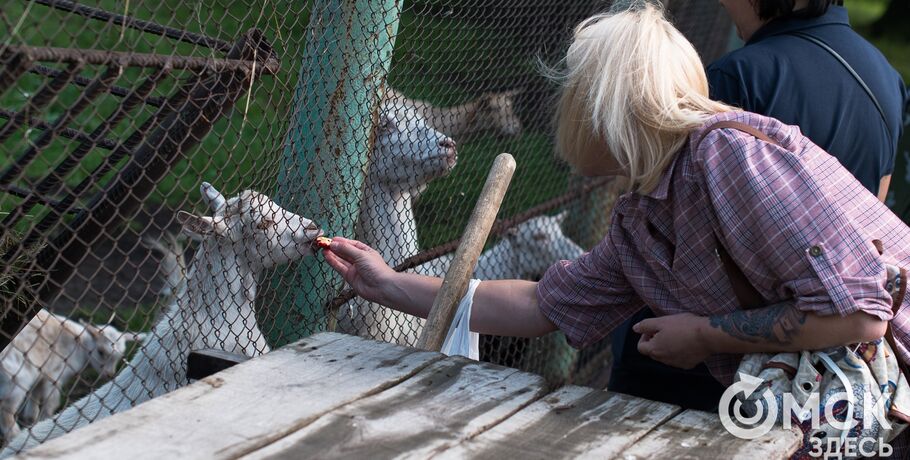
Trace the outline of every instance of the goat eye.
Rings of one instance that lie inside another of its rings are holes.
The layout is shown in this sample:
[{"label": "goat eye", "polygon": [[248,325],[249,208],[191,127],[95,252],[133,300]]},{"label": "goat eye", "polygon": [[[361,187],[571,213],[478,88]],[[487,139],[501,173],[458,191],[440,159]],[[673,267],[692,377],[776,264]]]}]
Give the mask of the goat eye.
[{"label": "goat eye", "polygon": [[545,241],[546,239],[546,235],[542,234],[534,234],[532,238],[536,241]]}]

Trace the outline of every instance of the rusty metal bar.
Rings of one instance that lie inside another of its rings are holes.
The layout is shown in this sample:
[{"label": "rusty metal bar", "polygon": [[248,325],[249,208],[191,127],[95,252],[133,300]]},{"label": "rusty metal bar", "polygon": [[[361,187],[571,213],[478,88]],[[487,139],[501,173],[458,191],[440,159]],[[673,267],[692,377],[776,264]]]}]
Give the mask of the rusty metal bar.
[{"label": "rusty metal bar", "polygon": [[[97,238],[110,226],[132,217],[143,201],[185,152],[199,143],[215,124],[233,105],[248,87],[251,74],[239,69],[210,76],[200,85],[195,81],[187,83],[192,88],[186,101],[156,127],[138,147],[128,162],[111,183],[91,201],[86,212],[80,213],[37,257],[38,266],[47,270],[47,278],[40,282],[38,292],[40,301],[50,301]],[[252,30],[238,41],[227,56],[249,58],[265,42],[260,31]],[[270,54],[264,54],[262,59],[270,58]],[[9,331],[3,323],[5,333]]]},{"label": "rusty metal bar", "polygon": [[[61,128],[58,133],[59,136],[83,142],[91,141],[89,134],[70,128]],[[104,138],[96,140],[96,146],[110,150],[117,149],[117,142],[108,138]],[[29,119],[28,126],[41,130],[47,130],[52,129],[52,125],[42,120]],[[0,118],[7,119],[14,117],[17,113],[0,108]]]},{"label": "rusty metal bar", "polygon": [[[34,65],[28,70],[32,73],[44,76],[55,77],[61,73],[61,71],[53,68],[41,65]],[[110,93],[116,96],[124,97],[129,96],[131,89],[117,86],[111,86]],[[165,103],[166,99],[162,97],[148,97],[143,102],[148,105],[159,107]],[[86,87],[91,83],[91,79],[76,75],[71,82],[77,86]]]},{"label": "rusty metal bar", "polygon": [[[60,216],[64,213],[71,213],[70,208],[83,193],[91,187],[95,185],[125,157],[131,154],[132,150],[145,138],[148,132],[162,120],[173,112],[177,106],[182,105],[188,96],[192,85],[184,85],[151,116],[121,144],[116,146],[93,171],[74,188],[60,199],[60,209],[55,209],[44,217],[20,242],[20,247],[28,247],[34,244],[44,237],[59,221]],[[9,253],[0,256],[0,260],[11,260],[15,256]]]},{"label": "rusty metal bar", "polygon": [[42,109],[61,91],[79,70],[83,67],[83,63],[79,62],[72,62],[65,71],[60,72],[48,82],[45,83],[27,102],[24,108],[6,120],[8,121],[0,128],[0,143],[4,142],[24,123],[30,121],[32,116],[39,114]]},{"label": "rusty metal bar", "polygon": [[185,56],[175,56],[146,53],[48,47],[32,47],[24,45],[8,45],[8,49],[13,52],[26,53],[37,61],[68,62],[82,60],[87,64],[98,65],[114,65],[141,67],[162,67],[169,66],[176,70],[207,70],[222,71],[235,70],[252,71],[253,67],[258,71],[268,74],[274,74],[280,68],[277,59],[271,58],[261,62],[255,62],[251,60],[225,59]]},{"label": "rusty metal bar", "polygon": [[0,49],[0,78],[0,96],[17,81],[19,77],[29,69],[35,60],[29,55],[28,50],[10,50],[8,46]]},{"label": "rusty metal bar", "polygon": [[102,75],[95,80],[67,111],[54,122],[50,130],[43,131],[36,141],[28,147],[24,153],[0,175],[0,185],[8,185],[30,164],[40,151],[46,147],[56,136],[58,131],[68,124],[77,116],[102,92],[118,78],[121,72],[121,66],[109,66]]},{"label": "rusty metal bar", "polygon": [[65,0],[35,0],[36,3],[81,15],[90,18],[111,22],[145,32],[164,36],[185,42],[200,45],[221,51],[227,51],[232,47],[230,42],[211,37],[165,26],[155,23],[113,13],[100,9],[78,4],[74,2]]},{"label": "rusty metal bar", "polygon": [[72,153],[62,160],[53,171],[42,179],[35,187],[35,195],[27,198],[9,213],[0,225],[10,228],[16,220],[30,211],[39,201],[38,197],[51,192],[56,187],[62,183],[64,179],[80,162],[95,144],[96,140],[102,138],[140,103],[155,87],[160,80],[169,73],[170,69],[165,67],[158,70],[139,85],[139,87],[123,100],[122,104],[89,135],[90,140],[81,142]]},{"label": "rusty metal bar", "polygon": [[[20,198],[26,198],[30,196],[34,196],[38,199],[40,204],[47,206],[54,209],[63,209],[66,207],[61,200],[55,200],[51,198],[35,194],[33,190],[18,187],[10,185],[0,188],[0,190]],[[83,208],[74,208],[68,212],[73,213],[81,212]]]},{"label": "rusty metal bar", "polygon": [[[613,178],[602,178],[587,184],[582,187],[546,201],[528,209],[507,219],[497,220],[490,231],[490,236],[500,236],[511,228],[552,210],[559,208],[575,200],[580,198],[594,190],[605,186],[611,182]],[[406,259],[400,264],[393,267],[396,272],[400,272],[411,269],[419,265],[453,252],[457,249],[462,240],[458,238],[428,249]],[[328,302],[326,308],[333,312],[356,296],[353,290],[347,288]]]}]

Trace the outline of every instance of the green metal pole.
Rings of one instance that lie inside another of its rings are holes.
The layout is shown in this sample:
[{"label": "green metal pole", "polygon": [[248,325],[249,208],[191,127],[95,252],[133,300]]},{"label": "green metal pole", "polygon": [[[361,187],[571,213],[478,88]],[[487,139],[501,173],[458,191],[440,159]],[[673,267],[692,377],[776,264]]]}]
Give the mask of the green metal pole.
[{"label": "green metal pole", "polygon": [[[398,29],[401,0],[315,0],[312,7],[307,44],[295,97],[294,112],[279,175],[277,202],[287,209],[313,219],[330,235],[352,236],[359,212],[365,166],[372,144],[374,123],[378,115],[380,91],[387,74]],[[273,323],[263,325],[271,345],[279,346],[325,329],[328,316],[323,306],[342,280],[327,267],[320,255],[284,269],[271,278],[270,304],[265,306]]]}]

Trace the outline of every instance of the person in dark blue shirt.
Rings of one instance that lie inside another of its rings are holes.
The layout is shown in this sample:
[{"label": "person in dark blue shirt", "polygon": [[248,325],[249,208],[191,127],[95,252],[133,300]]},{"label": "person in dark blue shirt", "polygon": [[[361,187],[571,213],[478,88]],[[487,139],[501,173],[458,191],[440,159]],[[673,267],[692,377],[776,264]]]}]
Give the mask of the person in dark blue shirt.
[{"label": "person in dark blue shirt", "polygon": [[[729,53],[710,65],[707,72],[712,98],[798,126],[807,137],[833,155],[871,191],[884,201],[894,166],[898,140],[903,128],[901,116],[908,93],[899,75],[878,50],[855,32],[849,25],[847,11],[832,0],[719,0],[730,15],[745,46]],[[617,330],[613,339],[614,362],[609,386],[611,390],[703,410],[715,410],[724,387],[714,380],[703,365],[691,370],[674,369],[640,354],[637,347],[640,336],[631,330],[632,325],[652,316],[646,308]],[[835,56],[811,39],[819,40],[842,58],[864,82],[859,82]],[[864,83],[871,91],[881,110],[863,88]]]},{"label": "person in dark blue shirt", "polygon": [[[899,75],[880,52],[851,28],[845,7],[830,5],[831,0],[803,0],[804,9],[790,13],[785,7],[794,5],[793,0],[722,0],[746,45],[726,55],[707,67],[712,98],[798,126],[807,137],[833,155],[871,191],[884,201],[894,164],[898,140],[901,134],[903,105],[906,98],[906,88]],[[801,34],[820,40],[843,58],[869,88],[882,108],[881,114],[861,85],[835,57],[816,43],[805,38]]]}]

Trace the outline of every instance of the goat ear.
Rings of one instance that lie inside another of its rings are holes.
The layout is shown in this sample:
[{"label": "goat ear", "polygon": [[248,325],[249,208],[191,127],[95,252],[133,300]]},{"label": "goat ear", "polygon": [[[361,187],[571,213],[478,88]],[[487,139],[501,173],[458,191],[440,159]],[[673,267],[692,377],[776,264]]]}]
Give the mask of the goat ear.
[{"label": "goat ear", "polygon": [[84,338],[90,338],[95,341],[103,334],[98,327],[92,324],[84,323],[84,330],[89,334]]},{"label": "goat ear", "polygon": [[200,191],[213,213],[213,215],[218,216],[223,215],[226,207],[226,200],[224,196],[208,182],[203,182],[200,187]]},{"label": "goat ear", "polygon": [[564,224],[565,221],[568,214],[568,210],[564,210],[554,216],[556,219],[558,224],[560,225]]},{"label": "goat ear", "polygon": [[180,210],[177,215],[177,221],[182,225],[183,231],[187,233],[192,237],[197,237],[202,239],[208,236],[213,235],[218,237],[223,236],[227,233],[227,229],[223,221],[207,216],[196,216]]}]

